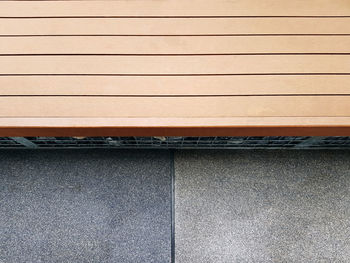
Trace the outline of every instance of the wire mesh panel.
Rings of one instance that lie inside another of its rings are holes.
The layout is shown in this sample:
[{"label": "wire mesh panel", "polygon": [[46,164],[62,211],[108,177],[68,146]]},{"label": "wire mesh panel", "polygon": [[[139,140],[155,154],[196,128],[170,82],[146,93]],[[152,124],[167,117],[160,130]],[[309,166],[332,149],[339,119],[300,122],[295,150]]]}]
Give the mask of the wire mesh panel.
[{"label": "wire mesh panel", "polygon": [[17,142],[11,138],[9,137],[0,137],[0,148],[25,148],[25,145],[21,144]]},{"label": "wire mesh panel", "polygon": [[297,137],[275,136],[273,137],[0,137],[0,148],[143,148],[190,149],[195,149],[199,148],[208,149],[288,149],[311,149],[315,148],[336,149],[350,149],[350,137]]}]

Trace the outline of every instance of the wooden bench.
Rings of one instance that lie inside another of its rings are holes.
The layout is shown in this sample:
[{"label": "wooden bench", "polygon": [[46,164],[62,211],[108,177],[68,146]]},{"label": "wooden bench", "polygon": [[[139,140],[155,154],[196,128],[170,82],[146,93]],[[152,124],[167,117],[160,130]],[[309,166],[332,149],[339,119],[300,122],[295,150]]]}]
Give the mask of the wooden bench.
[{"label": "wooden bench", "polygon": [[273,136],[277,135],[296,136],[303,135],[350,136],[350,0],[344,0],[190,0],[119,0],[115,1],[0,1],[0,136]]}]

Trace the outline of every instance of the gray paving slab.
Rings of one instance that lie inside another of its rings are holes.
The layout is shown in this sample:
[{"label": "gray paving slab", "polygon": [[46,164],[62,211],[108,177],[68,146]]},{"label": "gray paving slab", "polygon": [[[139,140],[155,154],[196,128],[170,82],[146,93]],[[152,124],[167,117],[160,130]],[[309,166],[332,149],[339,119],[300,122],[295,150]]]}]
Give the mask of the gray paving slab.
[{"label": "gray paving slab", "polygon": [[87,262],[121,262],[144,263],[152,262],[161,263],[170,261],[170,186],[170,154],[165,151],[63,151],[0,151],[0,263],[9,263],[70,262],[74,263]]},{"label": "gray paving slab", "polygon": [[176,220],[176,263],[187,263],[278,262],[350,262],[350,152],[341,151],[193,151],[176,152],[175,164]]}]

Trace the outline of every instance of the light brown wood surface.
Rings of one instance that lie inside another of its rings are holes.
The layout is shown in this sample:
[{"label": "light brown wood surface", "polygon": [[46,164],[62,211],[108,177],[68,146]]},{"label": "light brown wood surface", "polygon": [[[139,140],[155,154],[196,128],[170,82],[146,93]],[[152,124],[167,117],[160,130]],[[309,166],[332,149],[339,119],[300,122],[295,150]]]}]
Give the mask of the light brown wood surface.
[{"label": "light brown wood surface", "polygon": [[225,96],[222,97],[117,97],[46,97],[14,97],[0,98],[0,117],[111,117],[143,117],[147,118],[158,117],[185,117],[189,118],[194,117],[266,117],[281,117],[285,116],[292,117],[345,117],[350,116],[350,96],[296,96],[292,97],[280,96],[269,97],[265,96],[259,97],[255,96],[251,97],[231,97]]},{"label": "light brown wood surface", "polygon": [[0,95],[112,95],[116,96],[120,95],[125,96],[146,95],[150,96],[195,95],[266,95],[270,94],[283,95],[291,95],[314,94],[318,95],[333,94],[350,94],[350,75],[282,75],[238,76],[175,76],[171,77],[165,76],[4,76],[0,77]]},{"label": "light brown wood surface", "polygon": [[256,0],[196,0],[192,1],[176,0],[155,1],[151,0],[111,1],[0,1],[0,136],[143,136],[239,136],[350,135],[350,2],[346,0],[298,0],[294,1]]},{"label": "light brown wood surface", "polygon": [[156,54],[160,55],[173,54],[183,54],[187,55],[200,54],[292,54],[335,54],[350,53],[350,35],[348,36],[269,36],[227,36],[223,37],[203,36],[199,37],[191,36],[145,36],[141,38],[137,36],[106,36],[102,37],[90,36],[66,36],[56,37],[46,36],[42,37],[38,36],[34,37],[2,37],[0,43],[0,54],[6,55],[24,54],[28,55],[33,54],[54,54],[58,55],[63,54],[96,54],[107,55],[130,54],[149,55]]},{"label": "light brown wood surface", "polygon": [[0,126],[8,128],[20,126],[24,128],[36,127],[37,128],[43,127],[44,128],[57,127],[61,128],[65,127],[82,128],[90,128],[94,127],[111,128],[115,127],[119,128],[124,127],[130,127],[134,128],[145,127],[150,127],[154,128],[159,127],[167,127],[172,128],[181,127],[185,128],[202,127],[225,127],[229,128],[233,125],[236,127],[276,127],[274,128],[283,127],[348,127],[350,124],[350,117],[231,117],[199,118],[126,118],[106,117],[102,118],[96,117],[65,118],[61,117],[50,118],[40,117],[16,118],[0,117]]},{"label": "light brown wood surface", "polygon": [[83,0],[79,1],[61,1],[0,1],[0,17],[32,17],[73,16],[118,16],[116,17],[139,16],[350,16],[350,5],[348,0],[296,0],[292,1],[288,0],[238,0],[234,1],[220,0],[164,0],[160,1],[154,0],[133,0],[87,1]]},{"label": "light brown wood surface", "polygon": [[341,73],[346,74],[350,72],[350,55],[296,55],[292,56],[286,55],[258,55],[254,56],[244,55],[229,55],[223,56],[219,55],[207,56],[132,56],[0,56],[0,75],[13,74],[120,74],[125,75],[129,74],[136,75],[172,75],[211,74],[268,74],[301,73],[305,74],[316,73]]},{"label": "light brown wood surface", "polygon": [[33,18],[21,19],[0,19],[0,35],[215,35],[260,34],[323,34],[350,34],[350,17],[343,17],[321,18],[316,17],[308,18],[290,18],[286,17],[264,18],[259,17],[249,18],[236,18],[118,18],[45,18],[37,19]]}]

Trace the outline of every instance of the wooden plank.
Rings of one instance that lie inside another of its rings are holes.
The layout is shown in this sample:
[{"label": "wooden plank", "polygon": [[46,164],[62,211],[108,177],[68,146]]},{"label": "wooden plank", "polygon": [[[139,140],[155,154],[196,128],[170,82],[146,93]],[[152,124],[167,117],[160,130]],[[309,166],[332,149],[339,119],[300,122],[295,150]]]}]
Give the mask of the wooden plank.
[{"label": "wooden plank", "polygon": [[61,136],[65,137],[70,136],[350,136],[350,118],[338,117],[327,118],[307,117],[276,117],[278,118],[264,117],[256,118],[250,117],[238,118],[172,118],[168,119],[160,118],[53,118],[0,118],[0,136]]},{"label": "wooden plank", "polygon": [[36,16],[40,17],[53,16],[277,16],[350,16],[350,6],[348,0],[297,0],[291,1],[283,0],[279,1],[273,0],[242,0],[236,1],[214,0],[191,0],[193,1],[181,0],[145,1],[136,1],[121,0],[117,1],[0,1],[0,17],[31,17]]},{"label": "wooden plank", "polygon": [[260,55],[254,56],[240,55],[236,56],[233,55],[229,56],[4,56],[0,57],[0,74],[256,74],[304,73],[350,73],[350,56],[342,55],[295,55],[291,56],[285,55]]},{"label": "wooden plank", "polygon": [[252,18],[136,18],[125,18],[121,19],[103,18],[85,18],[81,19],[73,18],[68,18],[14,19],[0,19],[0,35],[206,35],[253,34],[350,34],[350,17],[333,18],[257,18]]},{"label": "wooden plank", "polygon": [[141,38],[136,36],[108,36],[102,37],[88,36],[63,36],[61,37],[3,37],[0,41],[0,54],[226,54],[287,53],[350,53],[350,36],[269,36],[265,37],[261,36],[233,36],[215,37],[211,36],[191,37],[187,36],[159,37],[154,36],[150,37],[145,36]]},{"label": "wooden plank", "polygon": [[350,96],[303,96],[287,97],[283,96],[273,97],[254,97],[146,97],[40,97],[0,97],[0,117],[117,117],[139,118],[176,117],[184,117],[188,118],[197,117],[202,117],[206,118],[215,117],[332,117],[350,117]]},{"label": "wooden plank", "polygon": [[61,136],[65,137],[74,136],[350,136],[350,117],[261,117],[257,118],[251,117],[237,118],[0,118],[0,136]]},{"label": "wooden plank", "polygon": [[160,126],[156,127],[79,127],[75,126],[65,127],[23,127],[19,126],[9,127],[0,127],[0,136],[5,137],[34,137],[38,136],[43,137],[88,137],[111,136],[169,136],[196,136],[208,137],[223,136],[227,137],[230,136],[314,136],[350,136],[350,126],[341,125],[339,126],[331,126],[327,125],[323,126],[295,126],[290,125],[286,126],[265,126],[243,127],[230,126],[224,127],[174,127],[172,128]]},{"label": "wooden plank", "polygon": [[60,118],[62,117],[48,118],[43,117],[37,118],[30,117],[22,118],[14,118],[0,117],[0,127],[55,127],[59,128],[70,127],[74,127],[87,128],[91,127],[112,128],[132,127],[136,128],[141,127],[166,127],[170,128],[181,127],[250,127],[288,127],[317,127],[326,126],[335,127],[346,126],[350,127],[350,117],[227,117],[205,118],[134,118],[118,118],[112,117],[106,118],[100,117],[88,118]]},{"label": "wooden plank", "polygon": [[149,76],[145,77],[113,76],[4,76],[0,77],[0,95],[155,95],[255,95],[278,94],[350,94],[350,76],[346,75],[340,75],[314,76],[310,75],[290,76],[183,76],[173,77],[159,76],[155,77]]}]

